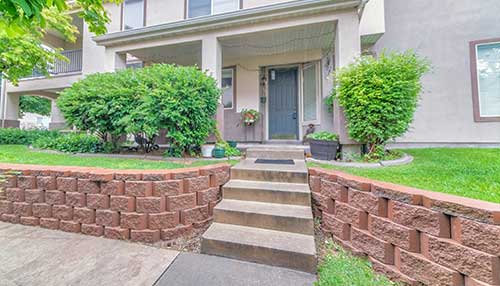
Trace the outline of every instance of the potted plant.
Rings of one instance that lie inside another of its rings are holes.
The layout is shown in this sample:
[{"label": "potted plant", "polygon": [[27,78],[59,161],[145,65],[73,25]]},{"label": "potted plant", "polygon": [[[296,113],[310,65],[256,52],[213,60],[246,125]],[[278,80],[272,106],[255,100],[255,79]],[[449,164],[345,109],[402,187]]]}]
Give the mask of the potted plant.
[{"label": "potted plant", "polygon": [[325,131],[315,133],[310,134],[306,137],[310,140],[309,142],[310,144],[311,154],[314,159],[325,160],[335,160],[337,156],[338,146],[339,148],[338,135],[336,134]]},{"label": "potted plant", "polygon": [[208,158],[212,157],[212,154],[215,147],[215,145],[210,144],[206,144],[201,146],[202,157],[207,158]]},{"label": "potted plant", "polygon": [[215,146],[215,147],[212,152],[213,152],[213,157],[216,158],[224,158],[225,156],[225,149],[224,144],[218,143]]},{"label": "potted plant", "polygon": [[259,120],[260,116],[260,113],[257,111],[253,109],[243,109],[241,113],[242,119],[246,126],[250,126],[252,125]]}]

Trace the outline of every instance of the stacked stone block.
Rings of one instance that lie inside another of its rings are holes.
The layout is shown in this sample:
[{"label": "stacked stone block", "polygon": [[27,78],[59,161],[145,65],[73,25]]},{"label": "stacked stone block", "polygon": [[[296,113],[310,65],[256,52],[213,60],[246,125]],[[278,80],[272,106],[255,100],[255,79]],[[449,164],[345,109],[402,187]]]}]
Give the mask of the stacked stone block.
[{"label": "stacked stone block", "polygon": [[213,165],[199,168],[154,171],[109,170],[93,168],[69,167],[54,167],[26,165],[0,164],[0,174],[6,175],[6,180],[3,184],[4,195],[0,197],[0,221],[22,224],[110,238],[153,243],[160,240],[170,241],[190,233],[192,229],[206,226],[212,219],[212,210],[221,197],[221,186],[229,180],[230,165],[224,164]]},{"label": "stacked stone block", "polygon": [[387,183],[379,182],[339,172],[313,168],[309,170],[309,180],[311,188],[315,215],[322,219],[322,230],[335,241],[355,254],[367,256],[375,270],[386,275],[390,278],[408,285],[492,286],[500,284],[500,205],[466,198],[420,190]]}]

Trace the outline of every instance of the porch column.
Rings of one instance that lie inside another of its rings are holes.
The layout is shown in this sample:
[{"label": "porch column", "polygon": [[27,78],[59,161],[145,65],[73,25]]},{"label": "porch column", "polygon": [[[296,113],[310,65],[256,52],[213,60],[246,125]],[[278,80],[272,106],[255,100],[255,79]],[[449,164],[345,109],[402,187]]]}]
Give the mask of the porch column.
[{"label": "porch column", "polygon": [[[216,79],[218,87],[221,88],[222,66],[222,51],[220,43],[217,37],[211,35],[206,37],[202,41],[202,68],[209,75]],[[219,130],[222,137],[224,138],[224,108],[222,102],[222,96],[221,96],[218,107],[216,117],[217,123],[217,127]]]},{"label": "porch column", "polygon": [[[351,13],[353,14],[346,15],[338,20],[336,28],[335,41],[335,69],[337,70],[351,63],[356,57],[360,55],[361,49],[359,26],[359,19],[356,13]],[[357,142],[349,138],[346,126],[346,121],[343,109],[339,106],[338,102],[334,102],[334,132],[338,134],[340,143],[343,144],[344,151],[358,153],[361,151]]]},{"label": "porch column", "polygon": [[56,104],[56,100],[54,99],[55,100],[51,100],[51,120],[49,124],[49,129],[62,129],[66,127],[66,123],[64,118],[61,112],[57,106]]},{"label": "porch column", "polygon": [[6,92],[3,92],[3,97],[1,103],[1,108],[0,112],[1,116],[0,127],[5,128],[20,128],[20,122],[18,117],[19,115],[19,106],[20,96],[15,94],[10,94]]},{"label": "porch column", "polygon": [[108,72],[113,72],[117,70],[124,69],[126,68],[126,54],[124,53],[119,53],[111,49],[106,49],[105,52],[105,71]]}]

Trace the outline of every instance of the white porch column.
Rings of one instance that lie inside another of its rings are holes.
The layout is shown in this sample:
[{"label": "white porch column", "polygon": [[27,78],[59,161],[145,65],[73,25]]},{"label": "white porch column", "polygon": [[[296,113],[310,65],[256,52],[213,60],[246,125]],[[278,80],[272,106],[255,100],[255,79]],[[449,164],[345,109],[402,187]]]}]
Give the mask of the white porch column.
[{"label": "white porch column", "polygon": [[[357,13],[351,13],[353,14],[348,14],[338,20],[336,28],[335,43],[335,69],[337,70],[351,63],[356,57],[360,55],[361,49],[359,26],[359,19]],[[339,134],[339,139],[340,143],[347,147],[351,144],[358,144],[358,143],[350,139],[346,128],[346,120],[342,109],[336,101],[334,104],[334,129],[335,133]]]},{"label": "white porch column", "polygon": [[[202,41],[202,69],[208,73],[211,76],[216,79],[218,87],[221,88],[222,66],[222,49],[217,37],[211,35],[206,37]],[[217,122],[217,126],[220,132],[222,137],[224,138],[224,108],[222,102],[222,97],[221,97],[217,111],[216,118]]]},{"label": "white porch column", "polygon": [[56,104],[56,100],[54,99],[55,100],[51,100],[51,120],[49,124],[49,129],[62,129],[66,127],[66,123],[64,118],[61,112],[57,106]]},{"label": "white porch column", "polygon": [[2,115],[0,123],[0,127],[5,128],[19,128],[20,124],[19,117],[19,106],[20,96],[15,94],[10,94],[4,91],[3,93],[2,104],[0,114]]},{"label": "white porch column", "polygon": [[126,68],[126,54],[124,53],[118,53],[111,49],[106,48],[105,53],[105,71],[108,72],[113,72],[117,70],[124,69]]}]

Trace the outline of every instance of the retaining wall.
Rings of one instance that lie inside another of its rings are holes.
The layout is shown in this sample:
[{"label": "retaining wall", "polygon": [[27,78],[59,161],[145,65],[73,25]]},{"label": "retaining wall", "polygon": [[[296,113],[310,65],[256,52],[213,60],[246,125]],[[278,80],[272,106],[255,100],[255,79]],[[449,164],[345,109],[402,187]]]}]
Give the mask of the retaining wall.
[{"label": "retaining wall", "polygon": [[356,254],[368,256],[375,270],[386,275],[391,279],[413,285],[500,285],[500,204],[496,204],[439,193],[424,191],[392,184],[379,182],[338,172],[313,168],[309,170],[315,215],[322,218],[322,230],[335,241]]},{"label": "retaining wall", "polygon": [[16,223],[116,239],[126,239],[150,243],[162,240],[173,240],[190,233],[193,228],[202,227],[211,221],[213,208],[221,196],[221,186],[229,180],[230,164],[220,164],[197,168],[151,171],[115,170],[75,167],[55,167],[31,165],[0,164],[0,174],[7,175],[3,194],[0,195],[0,219],[5,222]]}]

